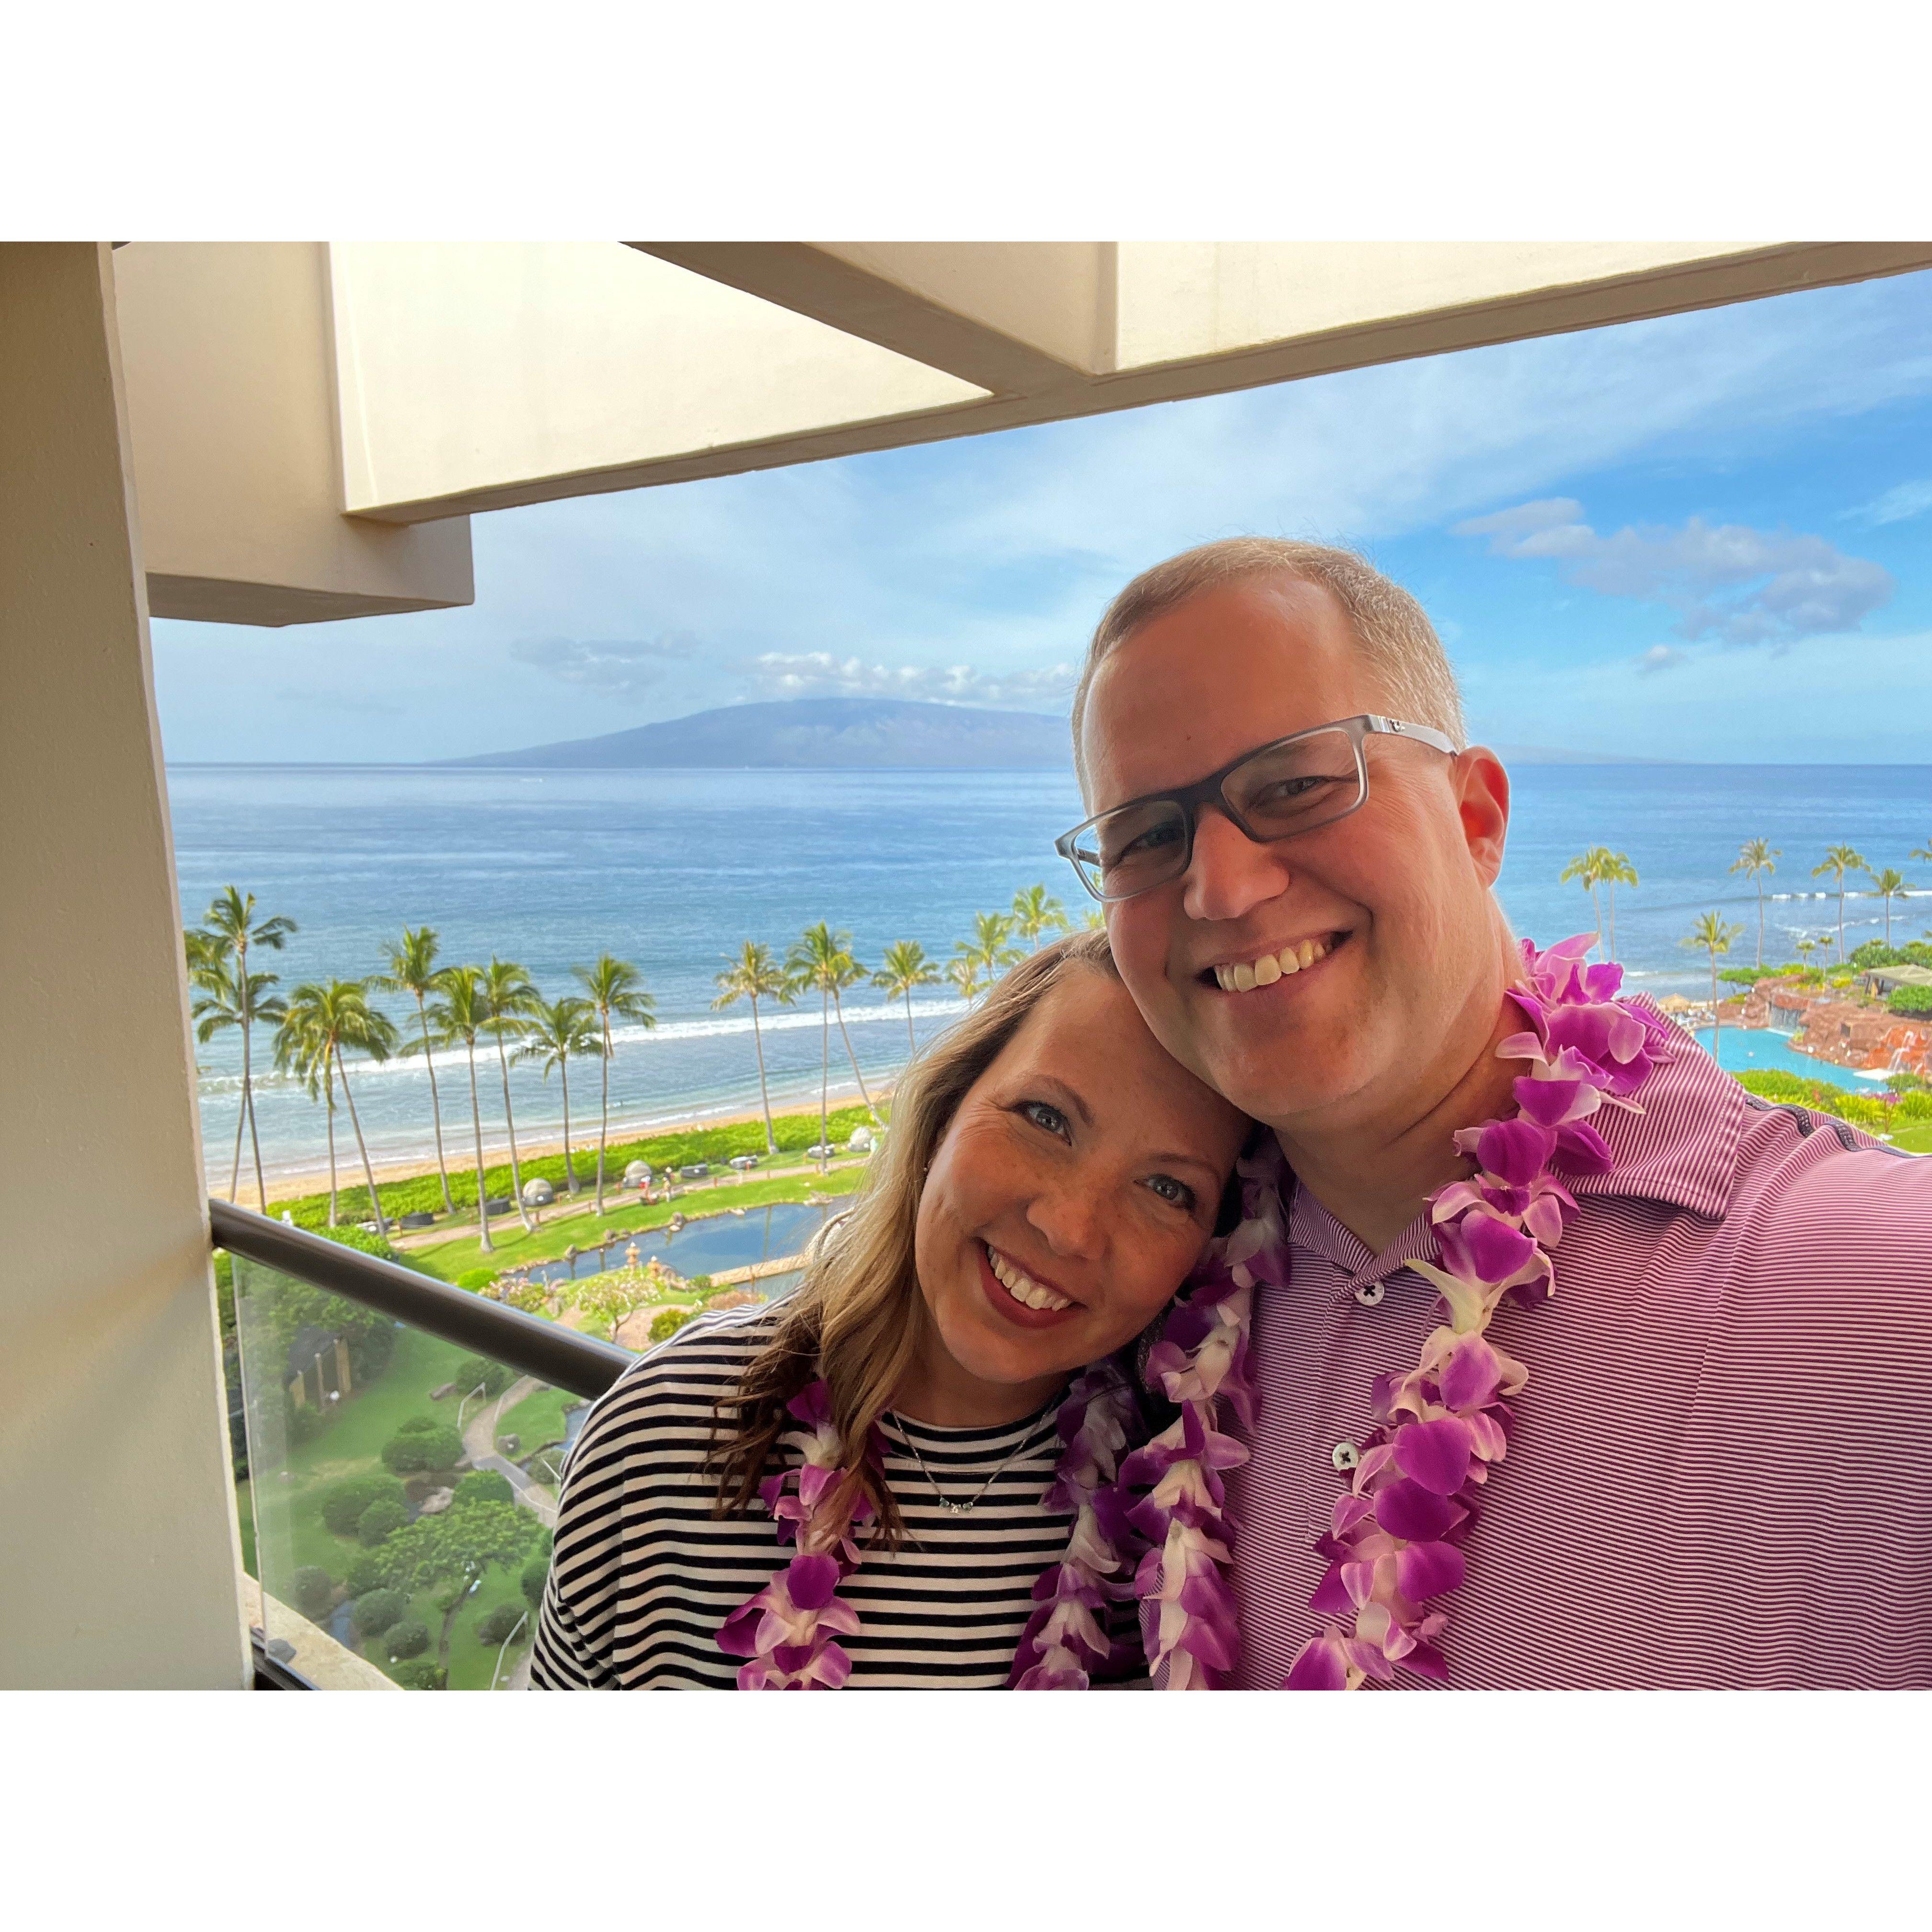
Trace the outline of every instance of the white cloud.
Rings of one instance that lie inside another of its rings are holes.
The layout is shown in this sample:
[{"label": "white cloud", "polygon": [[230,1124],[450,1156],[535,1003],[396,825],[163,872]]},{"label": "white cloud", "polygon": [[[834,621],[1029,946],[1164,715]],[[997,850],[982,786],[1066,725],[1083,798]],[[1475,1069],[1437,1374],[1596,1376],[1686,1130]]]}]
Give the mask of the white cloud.
[{"label": "white cloud", "polygon": [[743,666],[761,695],[782,698],[826,695],[879,696],[961,704],[1057,709],[1070,694],[1078,674],[1072,664],[1055,664],[1041,669],[988,674],[963,664],[943,667],[868,663],[856,656],[839,658],[827,651],[806,653],[764,652]]},{"label": "white cloud", "polygon": [[1605,536],[1582,520],[1582,506],[1572,498],[1538,500],[1456,524],[1455,535],[1489,537],[1490,554],[1510,558],[1553,560],[1564,564],[1568,580],[1604,594],[1663,603],[1680,612],[1676,634],[1688,640],[1713,638],[1734,644],[1787,643],[1799,638],[1854,632],[1864,616],[1888,602],[1895,586],[1889,572],[1870,560],[1848,555],[1820,536],[1783,530],[1766,533],[1744,525],[1712,526],[1694,515],[1678,527],[1629,526]]},{"label": "white cloud", "polygon": [[671,668],[694,658],[700,648],[697,639],[676,634],[650,640],[589,640],[562,638],[523,640],[510,644],[508,655],[514,661],[532,667],[560,681],[622,700],[637,698],[660,686]]},{"label": "white cloud", "polygon": [[1688,653],[1677,647],[1660,644],[1652,646],[1642,654],[1638,661],[1640,668],[1648,674],[1670,669],[1686,662]]},{"label": "white cloud", "polygon": [[1908,520],[1932,510],[1932,479],[1920,479],[1899,484],[1871,501],[1844,514],[1849,518],[1879,526]]}]

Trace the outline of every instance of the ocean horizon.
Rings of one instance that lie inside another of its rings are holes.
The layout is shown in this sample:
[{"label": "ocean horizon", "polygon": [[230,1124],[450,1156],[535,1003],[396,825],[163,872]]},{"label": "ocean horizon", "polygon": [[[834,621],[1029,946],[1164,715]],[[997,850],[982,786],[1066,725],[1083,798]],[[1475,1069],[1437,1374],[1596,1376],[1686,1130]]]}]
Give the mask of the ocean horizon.
[{"label": "ocean horizon", "polygon": [[[759,1096],[748,1010],[712,1012],[713,976],[748,938],[783,952],[806,924],[826,920],[870,966],[892,940],[916,939],[942,966],[978,910],[1005,910],[1016,890],[1042,880],[1077,922],[1090,905],[1050,841],[1084,814],[1070,773],[1051,771],[626,770],[342,764],[181,764],[168,767],[170,807],[183,919],[198,923],[216,892],[232,883],[299,928],[282,954],[255,957],[288,988],[308,978],[367,976],[405,924],[437,927],[445,963],[515,958],[550,998],[572,989],[570,968],[607,950],[638,962],[656,1002],[656,1028],[620,1028],[610,1070],[613,1132],[755,1110]],[[1633,992],[1708,993],[1708,967],[1678,944],[1700,914],[1715,910],[1745,929],[1726,964],[1755,958],[1759,898],[1748,881],[1727,871],[1743,840],[1761,836],[1784,851],[1764,895],[1766,959],[1790,958],[1800,935],[1837,940],[1838,893],[1810,872],[1829,844],[1849,841],[1876,867],[1897,866],[1918,890],[1891,909],[1894,939],[1919,937],[1927,925],[1932,868],[1908,855],[1932,842],[1932,766],[1539,761],[1513,765],[1514,813],[1498,896],[1517,932],[1543,944],[1595,927],[1588,894],[1557,878],[1571,856],[1597,843],[1628,853],[1641,883],[1616,897],[1616,947]],[[380,1164],[434,1160],[428,1078],[420,1056],[351,1068],[370,1156]],[[295,1081],[274,1075],[266,1029],[254,1043],[263,1162],[272,1178],[313,1172],[325,1158],[325,1112]],[[774,1109],[817,1105],[821,1067],[818,1007],[760,1010]],[[207,1172],[225,1190],[238,1114],[240,1046],[232,1032],[196,1048]],[[844,1008],[853,1050],[868,1084],[891,1078],[908,1056],[906,1010],[856,987]],[[561,1127],[559,1086],[524,1065],[511,1071],[519,1145],[556,1140]],[[460,1051],[434,1056],[448,1154],[460,1166],[471,1143],[467,1064]],[[571,1072],[572,1142],[595,1144],[598,1069],[586,1061]],[[500,1077],[494,1048],[477,1058],[486,1148],[504,1147]],[[914,1000],[910,1020],[921,1042],[963,1010],[943,986]],[[1883,932],[1885,908],[1874,896],[1846,897],[1846,950]],[[836,1025],[830,1042],[834,1091],[854,1084]],[[346,1117],[338,1116],[338,1155],[347,1178],[356,1156]],[[413,1003],[385,998],[406,1039],[414,1029]]]}]

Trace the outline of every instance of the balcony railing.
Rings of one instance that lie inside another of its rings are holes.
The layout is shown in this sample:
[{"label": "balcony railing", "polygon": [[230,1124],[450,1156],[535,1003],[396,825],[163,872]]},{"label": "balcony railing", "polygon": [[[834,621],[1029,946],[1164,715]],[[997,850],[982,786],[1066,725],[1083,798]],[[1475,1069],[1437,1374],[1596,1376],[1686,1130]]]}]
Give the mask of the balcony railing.
[{"label": "balcony railing", "polygon": [[237,1482],[260,1686],[290,1688],[520,1688],[524,1683],[548,1556],[562,1462],[584,1409],[637,1358],[626,1350],[224,1202],[210,1202],[214,1242],[232,1265]]}]

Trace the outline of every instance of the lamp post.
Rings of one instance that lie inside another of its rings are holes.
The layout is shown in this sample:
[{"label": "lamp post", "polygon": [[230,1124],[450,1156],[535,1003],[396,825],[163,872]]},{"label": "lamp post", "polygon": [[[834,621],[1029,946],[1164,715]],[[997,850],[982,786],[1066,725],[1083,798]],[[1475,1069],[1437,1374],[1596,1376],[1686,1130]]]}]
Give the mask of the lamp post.
[{"label": "lamp post", "polygon": [[528,1621],[530,1613],[526,1610],[506,1636],[500,1648],[490,1688],[492,1692],[495,1690],[504,1655],[510,1642],[514,1640],[518,1634]]},{"label": "lamp post", "polygon": [[485,1385],[482,1381],[464,1396],[459,1404],[458,1430],[460,1438],[462,1432],[464,1410],[469,1400],[485,1391]]}]

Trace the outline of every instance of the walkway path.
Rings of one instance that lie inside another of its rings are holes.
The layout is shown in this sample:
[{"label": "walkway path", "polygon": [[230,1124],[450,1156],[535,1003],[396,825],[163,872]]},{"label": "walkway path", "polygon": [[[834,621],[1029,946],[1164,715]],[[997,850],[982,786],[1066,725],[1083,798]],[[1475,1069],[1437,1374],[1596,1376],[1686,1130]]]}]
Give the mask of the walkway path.
[{"label": "walkway path", "polygon": [[513,1382],[493,1402],[480,1409],[464,1430],[464,1447],[473,1468],[490,1470],[503,1476],[512,1485],[514,1501],[530,1510],[545,1528],[554,1530],[557,1514],[556,1497],[547,1486],[533,1480],[524,1470],[495,1452],[499,1417],[506,1408],[512,1408],[543,1386],[536,1378],[526,1376]]}]

